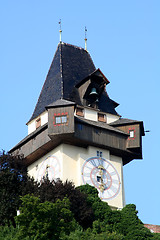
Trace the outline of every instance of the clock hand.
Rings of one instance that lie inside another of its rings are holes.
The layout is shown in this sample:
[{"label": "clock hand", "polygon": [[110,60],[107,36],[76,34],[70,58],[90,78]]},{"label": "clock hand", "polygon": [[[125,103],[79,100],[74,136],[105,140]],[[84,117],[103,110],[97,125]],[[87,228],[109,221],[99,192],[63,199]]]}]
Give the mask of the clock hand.
[{"label": "clock hand", "polygon": [[48,168],[49,168],[51,167],[47,164],[45,173],[45,177],[48,178]]},{"label": "clock hand", "polygon": [[99,187],[101,192],[103,192],[105,188],[104,187],[105,185],[103,181],[103,172],[104,168],[101,164],[100,166],[99,164],[98,169],[100,169],[99,174],[101,178],[100,179],[101,182],[100,187]]}]

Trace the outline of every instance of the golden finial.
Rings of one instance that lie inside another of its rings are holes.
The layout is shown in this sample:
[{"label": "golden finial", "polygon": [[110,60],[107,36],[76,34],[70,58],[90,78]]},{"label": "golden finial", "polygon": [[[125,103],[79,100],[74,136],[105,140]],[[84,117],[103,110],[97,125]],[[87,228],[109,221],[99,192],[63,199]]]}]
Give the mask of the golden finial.
[{"label": "golden finial", "polygon": [[85,25],[85,40],[84,38],[85,42],[85,49],[87,52],[87,29]]},{"label": "golden finial", "polygon": [[60,30],[59,29],[60,37],[60,42],[62,42],[62,36],[61,23],[61,18],[59,22]]}]

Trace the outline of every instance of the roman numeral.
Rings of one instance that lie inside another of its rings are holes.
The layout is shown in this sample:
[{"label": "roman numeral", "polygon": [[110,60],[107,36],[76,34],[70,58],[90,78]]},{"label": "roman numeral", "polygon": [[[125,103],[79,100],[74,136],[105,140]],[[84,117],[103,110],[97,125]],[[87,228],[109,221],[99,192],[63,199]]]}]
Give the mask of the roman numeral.
[{"label": "roman numeral", "polygon": [[95,159],[91,159],[90,162],[93,166],[97,167],[97,165]]},{"label": "roman numeral", "polygon": [[109,174],[112,176],[116,175],[116,172],[114,171]]},{"label": "roman numeral", "polygon": [[112,185],[110,188],[115,194],[117,192],[117,188]]},{"label": "roman numeral", "polygon": [[113,179],[112,180],[113,184],[119,185],[120,184],[119,180]]},{"label": "roman numeral", "polygon": [[98,158],[98,165],[103,165],[103,163],[102,159]]},{"label": "roman numeral", "polygon": [[89,176],[90,178],[90,173],[86,172],[85,173],[84,171],[83,176],[88,178]]},{"label": "roman numeral", "polygon": [[93,168],[87,165],[85,165],[85,169],[86,168],[90,170]]}]

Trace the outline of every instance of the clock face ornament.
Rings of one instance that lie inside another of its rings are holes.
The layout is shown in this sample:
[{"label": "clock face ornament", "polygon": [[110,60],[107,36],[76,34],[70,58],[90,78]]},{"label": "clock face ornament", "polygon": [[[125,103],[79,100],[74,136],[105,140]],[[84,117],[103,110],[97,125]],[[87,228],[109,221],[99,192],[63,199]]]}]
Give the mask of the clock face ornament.
[{"label": "clock face ornament", "polygon": [[93,186],[96,187],[99,192],[99,194],[100,198],[107,201],[117,196],[120,190],[120,178],[118,173],[114,166],[107,160],[101,157],[94,157],[87,159],[84,163],[82,167],[82,179],[84,184],[88,184]]},{"label": "clock face ornament", "polygon": [[46,158],[41,164],[38,170],[37,175],[37,181],[41,181],[42,179],[46,177],[47,178],[51,181],[60,178],[60,164],[58,158],[54,156],[50,156]]}]

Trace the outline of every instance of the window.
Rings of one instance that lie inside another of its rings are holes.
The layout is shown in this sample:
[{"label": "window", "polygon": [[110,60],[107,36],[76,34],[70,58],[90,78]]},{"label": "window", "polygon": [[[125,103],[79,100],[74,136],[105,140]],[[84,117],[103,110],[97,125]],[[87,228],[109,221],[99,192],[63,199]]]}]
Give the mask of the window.
[{"label": "window", "polygon": [[130,140],[134,140],[136,137],[136,132],[134,127],[131,128],[130,127],[128,131],[129,137],[128,139]]},{"label": "window", "polygon": [[68,113],[66,112],[67,113],[62,113],[54,114],[54,118],[53,116],[54,121],[53,122],[54,126],[55,126],[59,125],[57,126],[62,125],[67,125],[68,123]]},{"label": "window", "polygon": [[55,117],[55,122],[56,126],[58,124],[63,124],[67,123],[67,116],[59,116]]},{"label": "window", "polygon": [[67,116],[62,116],[61,119],[62,124],[65,123],[67,123]]},{"label": "window", "polygon": [[61,117],[55,117],[55,124],[61,124]]},{"label": "window", "polygon": [[135,137],[134,134],[134,130],[130,130],[129,132],[130,136],[130,138],[134,138]]},{"label": "window", "polygon": [[102,157],[102,152],[101,151],[97,151],[97,157],[103,158]]},{"label": "window", "polygon": [[76,114],[77,116],[81,116],[84,117],[84,109],[82,108],[78,108],[80,107],[76,108]]},{"label": "window", "polygon": [[55,124],[63,124],[67,123],[67,116],[56,116],[55,119]]},{"label": "window", "polygon": [[41,118],[38,118],[36,121],[36,129],[40,127],[41,125]]},{"label": "window", "polygon": [[106,122],[106,115],[101,113],[98,113],[98,121],[102,122]]}]

